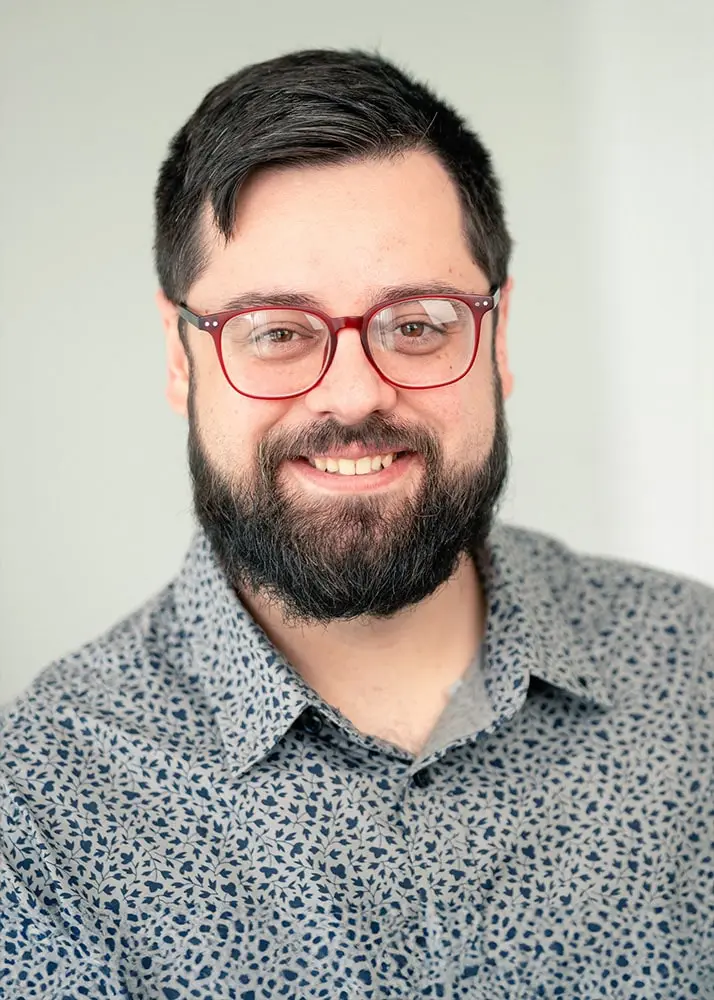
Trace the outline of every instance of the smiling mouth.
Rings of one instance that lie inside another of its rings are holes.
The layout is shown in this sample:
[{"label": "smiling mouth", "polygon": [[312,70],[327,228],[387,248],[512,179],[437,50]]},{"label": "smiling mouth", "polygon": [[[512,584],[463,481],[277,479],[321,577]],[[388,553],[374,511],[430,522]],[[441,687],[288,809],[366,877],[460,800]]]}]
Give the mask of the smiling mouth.
[{"label": "smiling mouth", "polygon": [[390,452],[383,454],[376,454],[372,456],[365,456],[355,459],[326,456],[312,456],[304,458],[311,466],[319,471],[337,475],[348,476],[374,474],[390,467],[394,461],[404,456],[408,452]]}]

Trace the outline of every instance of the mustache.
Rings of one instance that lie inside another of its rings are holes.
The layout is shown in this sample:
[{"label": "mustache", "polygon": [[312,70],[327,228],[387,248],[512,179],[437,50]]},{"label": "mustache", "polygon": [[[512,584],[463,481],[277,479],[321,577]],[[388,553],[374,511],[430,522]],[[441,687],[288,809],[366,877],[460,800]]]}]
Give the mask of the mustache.
[{"label": "mustache", "polygon": [[356,443],[373,450],[375,454],[403,451],[415,452],[423,456],[428,466],[435,466],[441,460],[441,449],[438,441],[430,431],[422,427],[388,419],[372,413],[367,419],[358,424],[348,426],[340,423],[333,418],[329,418],[317,424],[293,430],[277,430],[267,435],[258,445],[258,466],[265,477],[276,471],[281,462],[293,460],[308,456],[324,454]]}]

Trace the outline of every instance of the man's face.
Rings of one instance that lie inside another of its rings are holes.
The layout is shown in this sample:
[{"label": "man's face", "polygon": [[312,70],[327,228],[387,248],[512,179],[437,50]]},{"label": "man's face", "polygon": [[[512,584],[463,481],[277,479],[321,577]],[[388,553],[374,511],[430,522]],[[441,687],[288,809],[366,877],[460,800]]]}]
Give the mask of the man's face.
[{"label": "man's face", "polygon": [[[325,621],[367,615],[387,616],[426,597],[452,574],[462,554],[482,544],[505,474],[507,445],[501,398],[512,385],[504,343],[509,288],[504,289],[497,332],[490,313],[484,318],[476,363],[465,378],[447,387],[422,390],[397,389],[383,380],[366,359],[357,330],[341,330],[332,366],[317,387],[295,399],[266,401],[241,396],[224,379],[211,337],[189,326],[190,366],[179,340],[174,307],[159,297],[168,339],[169,369],[168,397],[174,409],[189,416],[189,451],[197,514],[234,586],[276,597],[288,618]],[[259,172],[240,195],[234,237],[227,245],[208,225],[208,263],[186,298],[195,313],[217,313],[236,295],[292,292],[315,301],[332,316],[361,315],[395,288],[447,284],[467,293],[488,293],[488,280],[469,254],[456,187],[435,157],[420,151],[389,160]],[[400,453],[391,466],[365,476],[321,472],[309,463],[316,457],[358,457],[366,452],[371,456]]]}]

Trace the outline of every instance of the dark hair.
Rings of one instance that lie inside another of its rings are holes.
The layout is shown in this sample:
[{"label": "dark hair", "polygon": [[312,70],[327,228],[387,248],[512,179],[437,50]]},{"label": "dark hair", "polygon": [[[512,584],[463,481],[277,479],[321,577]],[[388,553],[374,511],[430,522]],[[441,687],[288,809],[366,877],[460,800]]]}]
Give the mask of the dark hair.
[{"label": "dark hair", "polygon": [[205,206],[210,203],[217,227],[228,241],[233,231],[238,193],[249,176],[262,167],[281,165],[309,165],[389,156],[410,149],[424,149],[435,153],[456,182],[464,209],[465,229],[473,255],[494,287],[506,281],[512,243],[505,222],[498,181],[493,171],[489,153],[459,115],[424,86],[381,57],[358,51],[306,50],[248,66],[213,88],[173,139],[159,175],[155,196],[155,260],[161,287],[171,301],[182,302],[205,264],[202,224]]}]

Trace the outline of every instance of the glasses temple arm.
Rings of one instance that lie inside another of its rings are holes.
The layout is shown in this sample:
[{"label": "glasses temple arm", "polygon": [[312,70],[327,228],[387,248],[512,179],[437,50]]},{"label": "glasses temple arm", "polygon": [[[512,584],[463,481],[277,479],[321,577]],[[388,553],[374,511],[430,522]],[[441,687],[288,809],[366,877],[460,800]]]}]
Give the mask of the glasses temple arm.
[{"label": "glasses temple arm", "polygon": [[179,316],[196,327],[200,329],[200,317],[189,310],[184,306],[178,303],[176,307]]}]

